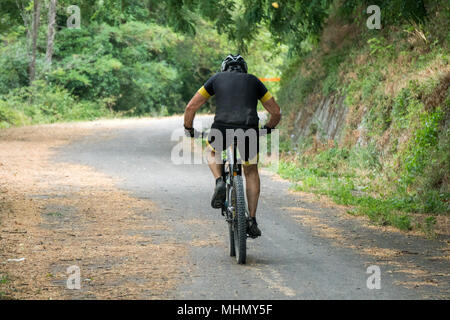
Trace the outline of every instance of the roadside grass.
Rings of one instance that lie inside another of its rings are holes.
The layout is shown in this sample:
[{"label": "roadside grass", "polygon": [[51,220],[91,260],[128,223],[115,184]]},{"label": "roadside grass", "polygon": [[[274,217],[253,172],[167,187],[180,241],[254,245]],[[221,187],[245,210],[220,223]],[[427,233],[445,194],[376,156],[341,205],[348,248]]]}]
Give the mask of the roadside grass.
[{"label": "roadside grass", "polygon": [[46,213],[47,216],[58,217],[64,216],[63,215],[63,214],[59,212],[50,212]]},{"label": "roadside grass", "polygon": [[8,299],[9,298],[5,291],[2,291],[1,288],[6,285],[10,282],[10,279],[8,275],[6,274],[0,274],[0,300]]},{"label": "roadside grass", "polygon": [[410,215],[399,210],[407,208],[398,199],[392,198],[383,199],[365,194],[360,191],[352,178],[348,176],[339,176],[334,172],[330,172],[298,166],[293,162],[281,160],[277,172],[282,178],[287,179],[293,182],[292,189],[296,191],[310,192],[330,197],[335,203],[354,207],[347,212],[353,215],[367,215],[371,220],[380,225],[391,225],[403,230],[412,230],[412,220]]},{"label": "roadside grass", "polygon": [[8,283],[10,279],[9,278],[7,274],[3,274],[1,275],[0,276],[0,284],[2,284],[3,285]]},{"label": "roadside grass", "polygon": [[[436,214],[449,214],[449,207],[446,201],[448,196],[437,199],[435,206],[443,211],[435,212],[427,210],[429,205],[419,194],[402,193],[394,186],[388,185],[386,181],[378,178],[377,169],[361,169],[350,166],[344,159],[338,160],[329,160],[323,155],[333,153],[329,151],[324,151],[315,156],[290,158],[282,156],[277,170],[269,165],[268,170],[276,171],[283,178],[292,182],[291,190],[314,193],[327,196],[332,199],[335,203],[351,207],[347,212],[352,215],[365,215],[377,225],[386,226],[393,226],[404,231],[419,230],[429,236],[433,235],[433,229],[436,223]],[[349,157],[358,151],[350,150]]]}]

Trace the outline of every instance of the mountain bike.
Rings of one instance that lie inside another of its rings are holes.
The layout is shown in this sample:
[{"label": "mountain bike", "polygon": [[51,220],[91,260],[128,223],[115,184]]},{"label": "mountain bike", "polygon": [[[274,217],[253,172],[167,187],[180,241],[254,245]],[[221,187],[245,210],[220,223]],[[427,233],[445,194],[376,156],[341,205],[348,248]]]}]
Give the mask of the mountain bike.
[{"label": "mountain bike", "polygon": [[[249,216],[246,205],[242,172],[242,164],[241,160],[238,156],[237,149],[237,137],[234,137],[234,141],[222,154],[222,177],[226,184],[226,197],[221,209],[222,216],[224,216],[228,224],[229,234],[229,252],[230,256],[235,257],[238,264],[246,264],[246,247]],[[205,138],[209,135],[204,131],[195,135],[197,137]],[[260,130],[259,135],[265,135],[264,130]]]},{"label": "mountain bike", "polygon": [[228,147],[222,155],[223,158],[222,173],[223,178],[226,184],[226,198],[221,210],[223,215],[228,223],[229,233],[229,250],[230,256],[234,257],[235,255],[238,264],[246,264],[246,243],[247,237],[248,215],[246,208],[244,189],[242,174],[242,165],[240,160],[237,155],[237,139],[235,138],[234,143]]}]

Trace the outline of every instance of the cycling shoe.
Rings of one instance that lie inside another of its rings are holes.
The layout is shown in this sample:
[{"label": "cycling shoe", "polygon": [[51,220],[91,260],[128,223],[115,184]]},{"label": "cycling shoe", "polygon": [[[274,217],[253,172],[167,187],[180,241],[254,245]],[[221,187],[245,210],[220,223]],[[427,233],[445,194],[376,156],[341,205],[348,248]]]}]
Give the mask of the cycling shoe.
[{"label": "cycling shoe", "polygon": [[260,229],[258,227],[256,220],[256,218],[249,218],[248,220],[248,224],[247,231],[248,235],[253,239],[258,237],[262,234]]},{"label": "cycling shoe", "polygon": [[211,206],[216,209],[217,209],[221,208],[225,201],[226,193],[226,185],[222,177],[221,177],[216,180],[216,184],[213,196],[211,202]]}]

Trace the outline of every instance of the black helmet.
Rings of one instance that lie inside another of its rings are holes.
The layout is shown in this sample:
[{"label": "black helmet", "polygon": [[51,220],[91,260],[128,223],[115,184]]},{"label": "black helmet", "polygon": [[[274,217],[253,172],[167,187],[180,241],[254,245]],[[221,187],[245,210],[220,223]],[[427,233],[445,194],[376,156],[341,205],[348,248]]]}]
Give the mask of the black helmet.
[{"label": "black helmet", "polygon": [[221,67],[221,72],[235,70],[242,72],[247,73],[247,65],[243,57],[239,54],[235,55],[229,54],[223,61]]}]

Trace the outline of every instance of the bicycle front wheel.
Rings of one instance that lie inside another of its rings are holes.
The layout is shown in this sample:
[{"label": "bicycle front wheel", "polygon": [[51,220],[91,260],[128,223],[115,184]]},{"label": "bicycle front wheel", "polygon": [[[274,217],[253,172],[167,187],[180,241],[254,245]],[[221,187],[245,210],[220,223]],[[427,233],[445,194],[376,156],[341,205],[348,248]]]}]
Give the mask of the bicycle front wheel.
[{"label": "bicycle front wheel", "polygon": [[246,251],[247,229],[247,220],[245,206],[245,199],[243,183],[242,176],[238,175],[233,178],[233,204],[235,211],[233,222],[234,240],[236,257],[238,264],[245,264],[246,260]]}]

